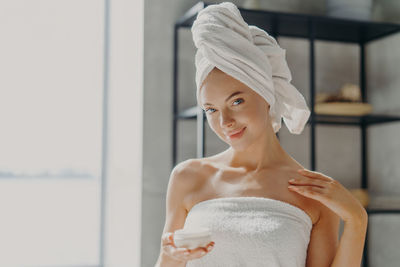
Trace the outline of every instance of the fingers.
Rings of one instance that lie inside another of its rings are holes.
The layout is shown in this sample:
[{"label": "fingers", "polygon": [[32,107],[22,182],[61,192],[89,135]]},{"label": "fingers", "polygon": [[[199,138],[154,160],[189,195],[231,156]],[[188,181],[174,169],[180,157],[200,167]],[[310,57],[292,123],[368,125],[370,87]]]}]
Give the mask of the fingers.
[{"label": "fingers", "polygon": [[162,237],[163,251],[168,255],[171,257],[181,261],[187,261],[192,259],[199,258],[204,256],[209,252],[211,251],[214,246],[215,242],[211,242],[204,247],[199,247],[191,250],[183,247],[176,247],[173,241],[173,233],[171,232],[166,232]]},{"label": "fingers", "polygon": [[179,260],[184,261],[188,261],[193,259],[200,258],[204,256],[211,251],[213,246],[201,247],[196,248],[191,250],[190,249],[182,248],[178,248],[169,246],[166,247],[168,255]]},{"label": "fingers", "polygon": [[190,252],[188,252],[188,249],[184,248],[178,248],[171,245],[164,245],[163,248],[164,253],[172,258],[173,258],[179,261],[187,261],[191,259],[189,258],[188,257],[188,256]]},{"label": "fingers", "polygon": [[325,190],[321,188],[312,186],[304,186],[298,187],[294,186],[289,186],[288,190],[293,190],[300,193],[311,194],[317,193],[322,194],[326,193],[325,192]]},{"label": "fingers", "polygon": [[215,243],[215,241],[214,243],[213,241],[209,243],[205,248],[209,253],[214,247]]},{"label": "fingers", "polygon": [[162,247],[164,252],[171,257],[176,259],[179,260],[183,260],[184,258],[184,251],[185,253],[187,249],[183,248],[177,248],[174,243],[173,238],[173,232],[167,232],[162,235]]},{"label": "fingers", "polygon": [[310,171],[306,169],[299,169],[296,171],[300,174],[308,177],[320,179],[326,181],[333,181],[334,179],[319,172],[311,171]]},{"label": "fingers", "polygon": [[211,242],[204,247],[199,247],[195,249],[193,249],[190,253],[190,257],[195,258],[199,258],[206,255],[208,253],[213,249],[215,242]]},{"label": "fingers", "polygon": [[315,186],[323,188],[325,185],[326,187],[326,181],[320,180],[321,179],[316,179],[304,177],[299,177],[301,178],[297,178],[289,180],[289,184],[302,186],[307,185],[315,185]]},{"label": "fingers", "polygon": [[288,189],[293,192],[295,192],[303,196],[314,199],[321,202],[326,198],[326,194],[325,189],[313,186],[302,186],[298,187],[289,187]]},{"label": "fingers", "polygon": [[173,234],[175,233],[171,232],[167,232],[162,235],[162,244],[165,245],[171,245],[175,247],[175,245],[173,239]]}]

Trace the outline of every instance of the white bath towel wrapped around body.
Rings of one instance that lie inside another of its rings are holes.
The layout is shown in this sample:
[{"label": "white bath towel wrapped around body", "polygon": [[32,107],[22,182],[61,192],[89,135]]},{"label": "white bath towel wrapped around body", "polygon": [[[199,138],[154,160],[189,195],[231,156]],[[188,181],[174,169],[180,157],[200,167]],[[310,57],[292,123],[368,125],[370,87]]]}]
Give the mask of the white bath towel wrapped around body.
[{"label": "white bath towel wrapped around body", "polygon": [[258,197],[230,197],[210,199],[200,202],[193,206],[186,219],[184,228],[197,227],[208,227],[211,231],[212,239],[215,243],[214,249],[201,258],[188,261],[185,267],[304,267],[306,263],[307,250],[310,238],[312,223],[310,216],[303,210],[286,202],[268,198]]}]

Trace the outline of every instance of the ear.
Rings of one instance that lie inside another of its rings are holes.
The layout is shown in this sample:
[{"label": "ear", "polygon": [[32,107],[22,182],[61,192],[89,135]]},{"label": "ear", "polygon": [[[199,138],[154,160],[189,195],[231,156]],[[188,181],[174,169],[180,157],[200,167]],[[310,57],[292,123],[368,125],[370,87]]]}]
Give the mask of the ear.
[{"label": "ear", "polygon": [[270,106],[269,102],[265,99],[263,98],[264,101],[267,106],[268,111],[270,111]]}]

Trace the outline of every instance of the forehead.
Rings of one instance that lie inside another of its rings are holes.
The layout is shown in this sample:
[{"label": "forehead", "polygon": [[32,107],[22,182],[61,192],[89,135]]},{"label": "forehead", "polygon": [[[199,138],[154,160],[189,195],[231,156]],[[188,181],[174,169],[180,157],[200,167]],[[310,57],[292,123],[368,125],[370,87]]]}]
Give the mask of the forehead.
[{"label": "forehead", "polygon": [[214,102],[211,100],[216,100],[220,98],[224,98],[228,95],[232,94],[233,92],[240,91],[244,93],[248,93],[252,94],[253,90],[238,80],[216,68],[214,68],[208,75],[204,81],[200,90],[200,99],[202,103],[209,102]]}]

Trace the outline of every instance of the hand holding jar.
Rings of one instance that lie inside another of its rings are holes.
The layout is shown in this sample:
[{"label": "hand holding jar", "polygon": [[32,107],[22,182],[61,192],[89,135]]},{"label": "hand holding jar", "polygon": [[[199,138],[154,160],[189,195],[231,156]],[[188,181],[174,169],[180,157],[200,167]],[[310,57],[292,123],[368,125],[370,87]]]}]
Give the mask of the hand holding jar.
[{"label": "hand holding jar", "polygon": [[216,242],[211,241],[211,235],[209,229],[205,228],[198,228],[194,229],[180,229],[174,232],[168,232],[163,235],[162,240],[164,253],[173,258],[177,260],[185,262],[193,259],[200,258],[204,256],[211,251],[215,243]]}]

